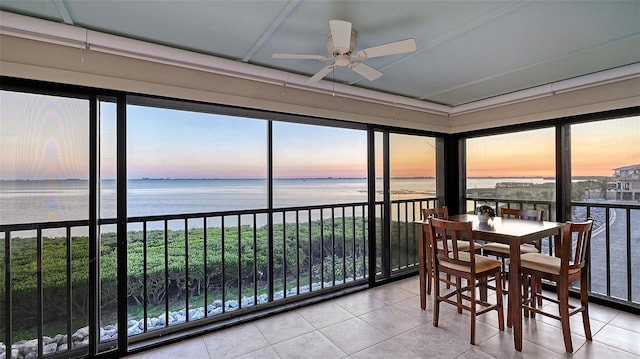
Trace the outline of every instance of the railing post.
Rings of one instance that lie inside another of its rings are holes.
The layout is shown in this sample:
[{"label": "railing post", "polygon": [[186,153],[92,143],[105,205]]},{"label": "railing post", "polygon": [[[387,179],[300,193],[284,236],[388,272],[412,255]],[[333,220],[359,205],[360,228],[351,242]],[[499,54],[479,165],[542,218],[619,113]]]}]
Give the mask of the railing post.
[{"label": "railing post", "polygon": [[[37,256],[36,260],[37,264],[37,306],[36,310],[37,316],[37,350],[39,359],[43,357],[43,328],[44,324],[43,315],[44,310],[43,285],[43,249],[44,241],[42,235],[42,231],[39,227],[37,230]],[[69,337],[69,343],[72,342]]]},{"label": "railing post", "polygon": [[5,248],[5,289],[4,297],[5,305],[4,310],[5,324],[5,339],[4,337],[6,352],[8,357],[12,351],[12,280],[11,269],[12,263],[11,259],[12,255],[11,250],[11,236],[9,231],[4,232]]}]

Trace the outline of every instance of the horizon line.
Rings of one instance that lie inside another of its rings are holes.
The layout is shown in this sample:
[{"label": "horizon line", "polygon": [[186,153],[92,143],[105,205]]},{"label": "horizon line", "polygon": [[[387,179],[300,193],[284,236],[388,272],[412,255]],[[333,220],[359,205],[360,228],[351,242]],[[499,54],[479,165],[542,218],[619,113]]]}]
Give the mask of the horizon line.
[{"label": "horizon line", "polygon": [[[205,177],[201,178],[193,177],[180,178],[174,177],[142,177],[138,178],[129,178],[126,180],[267,180],[267,177]],[[330,179],[367,179],[367,177],[329,176],[324,177],[274,177],[273,180],[307,180]],[[476,179],[501,179],[508,178],[531,179],[539,178],[546,179],[555,179],[555,177],[549,176],[515,176],[470,176],[465,178]],[[64,179],[0,179],[3,182],[52,181],[89,181],[89,179],[77,178],[66,178]],[[401,176],[397,177],[389,177],[392,179],[432,179],[437,178],[434,176]],[[572,178],[583,178],[606,177],[610,177],[612,176],[594,175],[581,175],[577,176],[572,176]],[[104,178],[100,180],[116,180],[116,178]],[[377,179],[382,179],[382,177],[374,177]]]}]

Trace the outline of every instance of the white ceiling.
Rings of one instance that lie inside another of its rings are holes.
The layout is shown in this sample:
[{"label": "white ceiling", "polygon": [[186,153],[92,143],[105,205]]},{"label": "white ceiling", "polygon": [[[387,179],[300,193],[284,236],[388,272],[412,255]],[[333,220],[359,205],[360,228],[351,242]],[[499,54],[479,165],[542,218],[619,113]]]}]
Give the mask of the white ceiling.
[{"label": "white ceiling", "polygon": [[368,81],[343,66],[328,75],[325,80],[450,106],[457,106],[640,62],[640,0],[624,1],[501,1],[351,0],[331,1],[239,0],[161,1],[139,0],[116,1],[106,0],[1,0],[0,10],[21,14],[131,38],[170,46],[310,77],[328,63],[316,60],[272,59],[272,53],[328,54],[326,43],[330,19],[349,20],[358,34],[358,49],[412,37],[417,42],[417,52],[369,59],[364,62],[385,73],[378,80]]}]

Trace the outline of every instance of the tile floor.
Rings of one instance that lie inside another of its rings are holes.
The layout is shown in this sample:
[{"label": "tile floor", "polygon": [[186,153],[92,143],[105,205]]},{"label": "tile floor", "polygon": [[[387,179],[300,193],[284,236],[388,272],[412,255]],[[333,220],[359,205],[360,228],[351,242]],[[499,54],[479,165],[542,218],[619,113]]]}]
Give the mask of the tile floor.
[{"label": "tile floor", "polygon": [[439,327],[432,326],[432,301],[430,297],[426,311],[419,309],[419,289],[417,276],[404,280],[280,314],[129,356],[128,359],[169,358],[320,358],[324,359],[337,358],[549,358],[640,358],[640,316],[594,304],[590,305],[590,319],[593,341],[589,342],[585,340],[580,314],[572,316],[571,323],[574,354],[565,353],[560,322],[540,315],[533,319],[524,318],[523,351],[514,351],[511,329],[499,332],[495,311],[478,317],[475,346],[469,344],[469,314],[458,314],[453,306],[442,303]]}]

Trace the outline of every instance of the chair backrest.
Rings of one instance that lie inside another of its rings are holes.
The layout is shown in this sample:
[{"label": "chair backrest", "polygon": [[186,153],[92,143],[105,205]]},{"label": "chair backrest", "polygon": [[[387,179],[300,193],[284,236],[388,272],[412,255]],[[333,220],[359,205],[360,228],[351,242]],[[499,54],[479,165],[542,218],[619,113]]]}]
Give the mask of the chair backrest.
[{"label": "chair backrest", "polygon": [[502,207],[500,212],[502,218],[513,218],[529,220],[536,221],[543,221],[544,214],[544,210],[520,209],[506,208]]},{"label": "chair backrest", "polygon": [[429,230],[434,246],[440,245],[443,250],[434,251],[434,257],[436,265],[440,262],[448,262],[461,265],[475,267],[475,255],[465,255],[466,258],[470,258],[470,261],[460,260],[459,256],[461,252],[458,248],[458,241],[464,240],[469,242],[470,248],[467,253],[475,253],[473,235],[472,222],[465,222],[451,221],[432,217],[429,221]]},{"label": "chair backrest", "polygon": [[422,209],[422,214],[423,220],[425,220],[431,217],[433,218],[437,218],[444,219],[448,220],[449,216],[448,214],[448,210],[446,206],[441,206],[443,207],[429,208]]},{"label": "chair backrest", "polygon": [[[589,250],[593,224],[593,219],[589,218],[586,222],[566,222],[563,233],[560,253],[561,263],[561,273],[568,273],[569,270],[581,269],[585,266],[588,260]],[[575,253],[573,250],[575,247]]]}]

